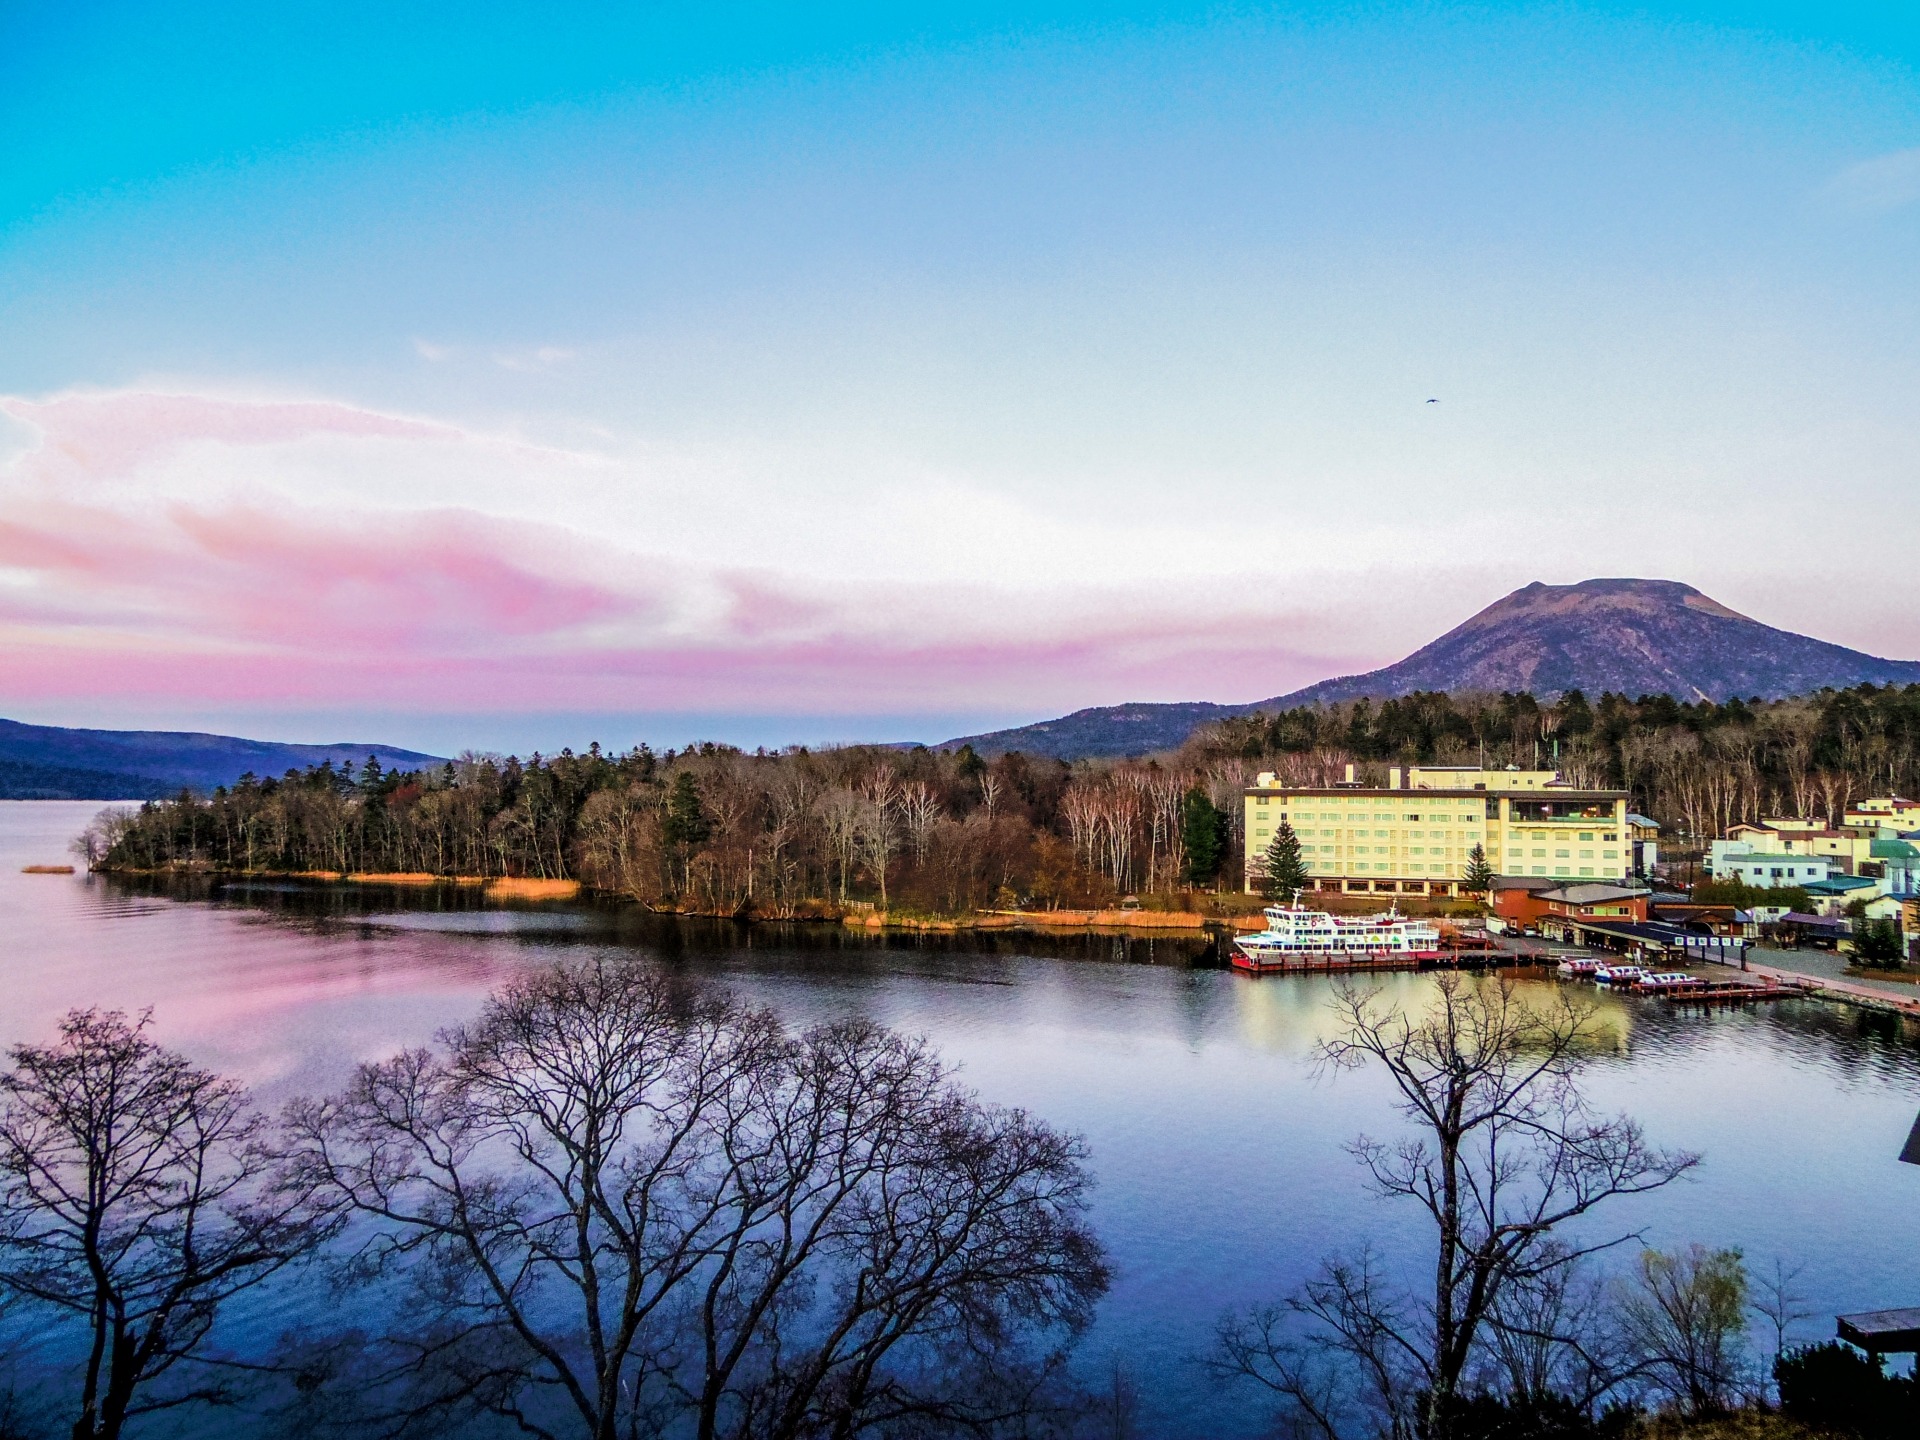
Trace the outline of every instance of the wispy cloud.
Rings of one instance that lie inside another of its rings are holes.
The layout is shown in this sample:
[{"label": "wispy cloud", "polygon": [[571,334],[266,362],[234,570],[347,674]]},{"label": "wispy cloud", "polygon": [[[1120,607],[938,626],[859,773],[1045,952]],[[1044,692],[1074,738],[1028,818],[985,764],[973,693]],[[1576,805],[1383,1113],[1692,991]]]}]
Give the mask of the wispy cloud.
[{"label": "wispy cloud", "polygon": [[[762,555],[721,564],[587,531],[428,497],[410,504],[401,477],[490,466],[526,491],[580,457],[339,403],[107,392],[0,402],[34,440],[0,474],[0,702],[140,696],[265,704],[375,702],[419,707],[804,710],[1073,706],[1095,698],[1256,697],[1354,664],[1325,618],[1269,605],[1196,604],[1185,586],[1122,592],[1070,585],[1025,589],[792,574]],[[318,444],[329,469],[369,476],[340,503],[320,504],[302,492]]]},{"label": "wispy cloud", "polygon": [[522,350],[495,350],[490,354],[494,363],[504,369],[525,373],[548,370],[575,358],[577,352],[567,347],[545,345]]},{"label": "wispy cloud", "polygon": [[494,347],[476,349],[431,341],[417,336],[412,339],[413,350],[422,359],[434,364],[474,356],[481,356],[497,367],[519,373],[535,373],[548,370],[577,358],[577,351],[569,347],[548,344],[528,347]]},{"label": "wispy cloud", "polygon": [[1886,213],[1920,201],[1920,146],[1878,156],[1849,165],[1832,177],[1822,189],[1823,195],[1835,206],[1851,213],[1868,215]]}]

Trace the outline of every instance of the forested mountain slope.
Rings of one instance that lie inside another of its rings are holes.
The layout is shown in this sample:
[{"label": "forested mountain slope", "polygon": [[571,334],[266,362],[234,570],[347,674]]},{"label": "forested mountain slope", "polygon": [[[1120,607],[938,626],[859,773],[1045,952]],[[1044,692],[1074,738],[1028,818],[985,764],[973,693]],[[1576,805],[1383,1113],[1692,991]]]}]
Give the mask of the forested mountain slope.
[{"label": "forested mountain slope", "polygon": [[1056,720],[948,741],[990,755],[1012,750],[1064,759],[1136,755],[1178,746],[1203,724],[1228,716],[1363,698],[1381,699],[1423,692],[1530,692],[1545,699],[1576,688],[1591,696],[1611,692],[1632,696],[1667,694],[1679,700],[1778,699],[1834,687],[1920,683],[1920,662],[1885,659],[1763,624],[1739,614],[1688,585],[1664,580],[1597,579],[1563,587],[1535,583],[1515,591],[1401,661],[1373,672],[1330,679],[1271,700],[1235,705],[1192,702],[1090,708]]}]

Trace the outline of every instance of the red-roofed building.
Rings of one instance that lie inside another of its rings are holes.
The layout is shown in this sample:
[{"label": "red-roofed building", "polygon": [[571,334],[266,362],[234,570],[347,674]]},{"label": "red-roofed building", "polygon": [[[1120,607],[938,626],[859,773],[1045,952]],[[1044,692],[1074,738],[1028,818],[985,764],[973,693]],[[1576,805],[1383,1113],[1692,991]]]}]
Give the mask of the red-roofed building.
[{"label": "red-roofed building", "polygon": [[1512,926],[1530,929],[1546,919],[1558,917],[1592,921],[1605,920],[1639,923],[1649,919],[1650,890],[1605,883],[1568,884],[1553,881],[1544,885],[1530,877],[1501,878],[1492,894],[1495,914]]}]

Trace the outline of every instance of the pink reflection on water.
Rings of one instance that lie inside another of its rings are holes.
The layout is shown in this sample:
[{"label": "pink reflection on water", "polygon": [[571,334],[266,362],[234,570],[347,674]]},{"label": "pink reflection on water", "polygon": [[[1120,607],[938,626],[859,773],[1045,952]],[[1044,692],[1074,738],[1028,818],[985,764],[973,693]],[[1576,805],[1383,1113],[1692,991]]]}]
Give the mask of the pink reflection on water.
[{"label": "pink reflection on water", "polygon": [[374,932],[335,923],[296,923],[232,909],[120,894],[99,877],[21,874],[25,864],[62,863],[67,842],[100,807],[95,803],[0,802],[0,921],[8,938],[0,953],[0,1043],[45,1039],[66,1009],[92,1005],[134,1011],[152,1007],[157,1034],[201,1063],[244,1078],[266,1103],[338,1086],[355,1064],[427,1042],[438,1028],[473,1014],[489,989],[535,959],[520,947],[452,935],[385,930]]}]

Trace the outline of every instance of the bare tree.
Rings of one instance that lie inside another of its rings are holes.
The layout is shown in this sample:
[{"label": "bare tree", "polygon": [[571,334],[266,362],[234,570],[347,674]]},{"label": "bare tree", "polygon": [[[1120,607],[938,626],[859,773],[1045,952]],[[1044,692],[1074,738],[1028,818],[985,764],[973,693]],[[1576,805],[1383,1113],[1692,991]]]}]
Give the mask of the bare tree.
[{"label": "bare tree", "polygon": [[1489,1364],[1481,1379],[1538,1415],[1548,1414],[1557,1400],[1589,1415],[1609,1397],[1618,1395],[1644,1373],[1644,1361],[1624,1331],[1609,1278],[1577,1263],[1557,1266],[1541,1265],[1533,1278],[1504,1285],[1490,1311],[1488,1333]]},{"label": "bare tree", "polygon": [[995,817],[1001,792],[1005,785],[999,775],[990,768],[981,771],[978,780],[983,808],[989,821]]},{"label": "bare tree", "polygon": [[899,798],[899,809],[906,828],[914,863],[917,867],[925,861],[932,828],[943,812],[937,793],[924,781],[916,780],[901,786]]},{"label": "bare tree", "polygon": [[1284,1305],[1226,1322],[1216,1371],[1259,1381],[1280,1396],[1297,1425],[1332,1438],[1366,1427],[1383,1436],[1448,1440],[1472,1370],[1485,1360],[1502,1313],[1517,1315],[1519,1293],[1631,1237],[1563,1239],[1561,1229],[1610,1199],[1658,1189],[1692,1169],[1698,1157],[1652,1148],[1630,1118],[1597,1116],[1587,1108],[1576,1082],[1592,1040],[1592,1010],[1565,994],[1523,997],[1509,980],[1474,980],[1450,973],[1439,978],[1437,1004],[1417,1020],[1375,992],[1343,987],[1335,1002],[1343,1032],[1324,1047],[1324,1059],[1337,1069],[1379,1064],[1392,1080],[1412,1133],[1393,1141],[1362,1137],[1351,1147],[1380,1197],[1411,1201],[1427,1214],[1433,1243],[1431,1290],[1406,1291],[1385,1282],[1369,1256],[1328,1263],[1320,1277]]},{"label": "bare tree", "polygon": [[604,963],[546,970],[495,995],[478,1021],[443,1036],[444,1054],[416,1050],[364,1069],[342,1097],[293,1107],[296,1173],[376,1228],[366,1265],[401,1277],[423,1313],[394,1342],[394,1418],[491,1411],[536,1436],[632,1437],[668,1423],[698,1438],[852,1436],[911,1417],[922,1433],[991,1430],[1024,1412],[1067,1342],[1107,1283],[1102,1253],[1083,1222],[1085,1178],[1079,1142],[959,1092],[926,1047],[857,1020],[790,1037],[771,1017],[635,968]]},{"label": "bare tree", "polygon": [[861,855],[877,882],[882,910],[888,905],[888,873],[898,836],[897,825],[898,787],[891,772],[883,768],[875,770],[860,790],[860,808],[857,813],[857,841]]},{"label": "bare tree", "polygon": [[1750,1376],[1745,1345],[1748,1304],[1748,1282],[1741,1254],[1736,1250],[1712,1250],[1697,1244],[1676,1252],[1644,1251],[1634,1276],[1623,1287],[1620,1309],[1657,1391],[1695,1416],[1719,1414],[1732,1407]]},{"label": "bare tree", "polygon": [[1788,1266],[1784,1260],[1776,1258],[1770,1274],[1763,1276],[1754,1284],[1759,1293],[1752,1307],[1768,1322],[1773,1335],[1772,1359],[1776,1360],[1785,1352],[1794,1327],[1818,1313],[1806,1308],[1807,1298],[1800,1288],[1801,1265]]},{"label": "bare tree", "polygon": [[[0,1284],[17,1296],[79,1320],[87,1337],[73,1436],[78,1440],[111,1440],[135,1417],[196,1402],[218,1403],[233,1398],[220,1372],[209,1369],[211,1332],[224,1302],[273,1275],[317,1244],[325,1229],[299,1186],[273,1186],[273,1160],[263,1142],[265,1122],[236,1083],[200,1069],[156,1044],[147,1033],[148,1016],[132,1022],[121,1012],[69,1012],[52,1046],[15,1046],[0,1082]],[[179,1366],[185,1383],[159,1386]]]},{"label": "bare tree", "polygon": [[138,810],[123,806],[103,808],[71,843],[70,851],[91,869],[105,859],[108,853],[135,829],[139,818]]},{"label": "bare tree", "polygon": [[864,801],[852,790],[839,788],[826,795],[820,806],[820,819],[829,852],[838,874],[838,899],[844,904],[848,897],[849,875],[859,849]]}]

